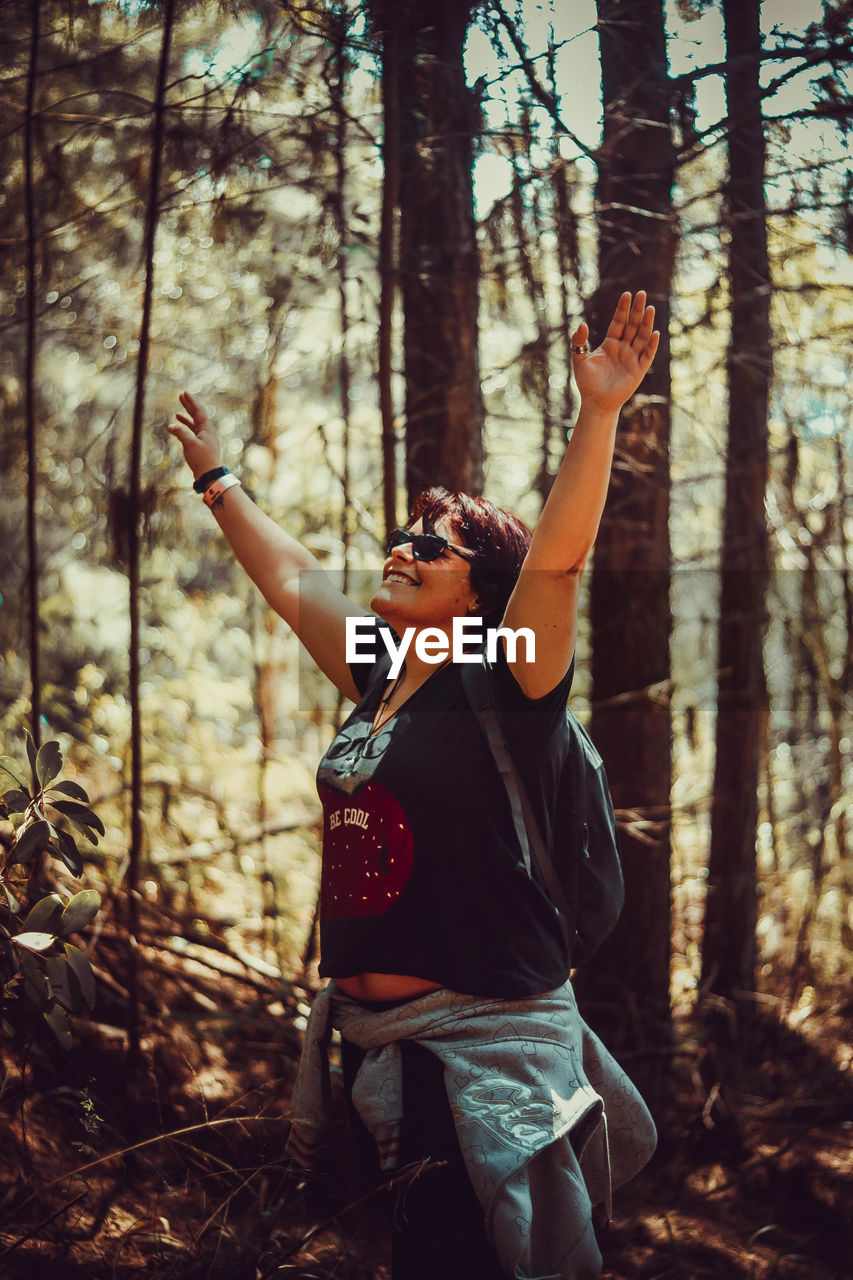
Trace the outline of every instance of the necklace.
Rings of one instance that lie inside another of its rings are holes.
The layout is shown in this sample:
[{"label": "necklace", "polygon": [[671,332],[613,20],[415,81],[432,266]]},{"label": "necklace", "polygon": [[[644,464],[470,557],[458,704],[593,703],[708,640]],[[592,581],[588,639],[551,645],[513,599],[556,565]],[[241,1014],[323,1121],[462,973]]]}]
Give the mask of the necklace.
[{"label": "necklace", "polygon": [[385,715],[391,698],[395,692],[399,683],[400,677],[398,676],[393,682],[384,697],[380,700],[374,720],[367,736],[375,736],[388,721],[397,713],[393,711]]},{"label": "necklace", "polygon": [[420,691],[430,678],[438,674],[451,660],[449,654],[437,666],[434,671],[403,700],[399,707],[385,714],[389,704],[397,689],[401,676],[397,676],[386,694],[380,702],[370,731],[368,736],[375,736],[384,725],[388,723],[406,703]]},{"label": "necklace", "polygon": [[428,681],[450,662],[449,655],[430,674],[425,681],[410,693],[397,708],[389,711],[388,706],[398,687],[401,677],[397,676],[379,703],[372,724],[363,737],[353,744],[353,753],[346,759],[347,772],[346,776],[352,776],[360,764],[369,741],[377,736],[381,730],[392,720],[406,703],[419,692]]}]

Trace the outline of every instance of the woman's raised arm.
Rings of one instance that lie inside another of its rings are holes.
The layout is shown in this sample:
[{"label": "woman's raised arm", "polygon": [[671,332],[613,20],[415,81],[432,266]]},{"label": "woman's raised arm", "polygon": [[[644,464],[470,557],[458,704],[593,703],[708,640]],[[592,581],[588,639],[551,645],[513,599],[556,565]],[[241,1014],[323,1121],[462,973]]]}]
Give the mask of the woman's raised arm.
[{"label": "woman's raised arm", "polygon": [[558,683],[568,667],[575,646],[580,579],[596,537],[608,489],[619,412],[647,373],[659,344],[659,333],[653,329],[655,308],[646,305],[646,294],[639,291],[633,299],[628,292],[622,294],[603,342],[596,350],[588,352],[588,326],[582,322],[572,337],[573,370],[580,397],[579,415],[562,463],[536,527],[522,570],[506,610],[504,625],[511,628],[530,627],[536,635],[535,662],[518,660],[511,665],[517,681],[528,697],[541,697]]},{"label": "woman's raised arm", "polygon": [[[212,510],[237,559],[273,609],[288,622],[322,670],[344,695],[356,701],[359,695],[346,662],[345,647],[346,617],[367,614],[335,588],[315,556],[261,511],[240,485],[229,488]],[[185,412],[176,414],[178,421],[167,428],[183,447],[185,459],[195,479],[220,466],[220,449],[217,435],[200,403],[186,391],[179,398]]]}]

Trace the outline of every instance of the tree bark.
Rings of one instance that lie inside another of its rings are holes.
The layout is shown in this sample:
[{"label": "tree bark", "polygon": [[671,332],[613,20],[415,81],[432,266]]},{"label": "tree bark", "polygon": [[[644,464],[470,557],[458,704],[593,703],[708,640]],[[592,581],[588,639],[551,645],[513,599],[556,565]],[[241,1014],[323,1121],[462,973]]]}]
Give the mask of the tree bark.
[{"label": "tree bark", "polygon": [[409,504],[426,485],[441,484],[451,489],[480,493],[483,481],[482,431],[484,414],[478,367],[478,258],[473,210],[472,165],[473,100],[465,81],[463,49],[474,0],[388,0],[399,11],[400,39],[399,88],[399,131],[400,277],[405,326],[404,345],[406,391],[406,484]]},{"label": "tree bark", "polygon": [[[529,302],[536,336],[521,349],[525,365],[525,379],[539,403],[542,424],[540,466],[532,485],[539,493],[543,507],[553,482],[550,463],[553,422],[551,407],[551,335],[544,286],[533,262],[542,233],[536,194],[531,195],[530,219],[532,223],[532,250],[526,227],[527,217],[517,152],[514,147],[512,156],[513,180],[509,201],[514,226],[519,270]],[[528,158],[533,138],[528,113],[523,110],[520,146],[524,145]]]},{"label": "tree bark", "polygon": [[33,134],[40,34],[40,3],[31,5],[30,53],[27,86],[26,116],[24,134],[24,158],[27,250],[26,269],[27,291],[27,329],[25,374],[26,400],[27,484],[27,548],[29,657],[31,692],[31,735],[37,750],[41,743],[41,654],[39,630],[39,561],[36,510],[38,479],[38,464],[36,444],[36,399],[37,317],[38,310],[36,249],[37,237],[33,151]]},{"label": "tree bark", "polygon": [[732,331],[726,363],[729,400],[727,461],[722,543],[718,668],[718,705],[711,841],[702,964],[702,987],[734,1003],[741,1032],[747,1030],[753,1003],[755,958],[756,894],[755,842],[764,679],[763,650],[768,563],[768,542],[764,504],[768,473],[767,411],[771,371],[770,284],[764,192],[765,145],[761,109],[759,0],[724,0],[724,13],[728,67],[726,77],[729,165],[724,219],[729,233],[728,270]]},{"label": "tree bark", "polygon": [[397,527],[397,451],[396,424],[393,400],[393,327],[394,303],[397,287],[395,234],[399,193],[399,132],[398,123],[399,101],[400,9],[395,3],[387,6],[385,29],[382,34],[382,86],[384,125],[383,148],[383,180],[379,254],[380,292],[378,335],[378,370],[379,396],[382,425],[382,458],[383,512],[386,537]]},{"label": "tree bark", "polygon": [[128,1020],[129,1056],[132,1075],[140,1065],[140,1021],[138,939],[139,920],[138,901],[143,839],[142,807],[143,803],[143,760],[140,691],[140,568],[141,458],[154,286],[154,253],[160,210],[160,184],[165,133],[167,78],[175,5],[175,0],[164,0],[162,40],[155,95],[148,198],[144,242],[145,277],[133,413],[130,486],[127,513],[130,633],[129,674],[129,697],[131,717],[131,831],[128,864],[124,882],[128,914],[129,969],[128,978],[129,1003]]},{"label": "tree bark", "polygon": [[340,344],[338,359],[338,384],[342,428],[341,473],[341,536],[343,559],[341,588],[345,595],[349,589],[349,565],[352,528],[352,506],[350,476],[351,432],[351,380],[349,356],[349,340],[350,326],[348,304],[346,177],[347,116],[345,106],[347,57],[346,46],[346,13],[342,11],[335,14],[335,50],[331,89],[336,122],[334,220],[338,244],[336,260],[339,310]]},{"label": "tree bark", "polygon": [[[559,269],[558,284],[565,379],[562,401],[562,430],[568,431],[574,415],[574,393],[570,371],[572,367],[571,336],[573,327],[569,295],[568,280],[570,275],[579,293],[581,283],[578,222],[572,203],[573,184],[569,180],[570,165],[561,155],[559,134],[555,131],[552,138],[552,154],[550,176],[557,260]],[[553,99],[557,101],[556,50],[552,31],[549,37],[548,52],[549,87]]]},{"label": "tree bark", "polygon": [[592,344],[600,342],[620,292],[644,289],[655,306],[661,341],[653,369],[622,413],[608,500],[595,548],[590,597],[592,633],[592,735],[605,760],[616,810],[630,811],[633,820],[621,838],[627,905],[616,929],[592,964],[579,975],[579,990],[592,1020],[601,1025],[614,1047],[659,1044],[670,1037],[670,840],[671,728],[669,698],[670,577],[669,488],[670,293],[677,234],[672,207],[674,152],[669,125],[670,91],[661,0],[597,0],[605,115],[595,199],[599,232],[599,284],[591,309]]}]

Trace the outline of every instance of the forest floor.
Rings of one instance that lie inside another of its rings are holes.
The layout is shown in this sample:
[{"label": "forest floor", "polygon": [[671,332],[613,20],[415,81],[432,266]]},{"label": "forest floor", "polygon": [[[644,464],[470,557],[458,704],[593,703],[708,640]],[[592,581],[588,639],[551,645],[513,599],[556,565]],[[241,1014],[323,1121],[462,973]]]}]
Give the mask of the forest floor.
[{"label": "forest floor", "polygon": [[[380,1195],[358,1191],[354,1165],[344,1145],[325,1179],[310,1182],[295,1174],[284,1157],[288,1107],[308,992],[286,987],[219,950],[199,949],[193,959],[155,941],[140,950],[145,982],[142,1070],[132,1080],[127,1069],[126,994],[108,974],[121,972],[118,946],[103,938],[99,944],[100,990],[97,1021],[76,1021],[77,1048],[54,1058],[53,1071],[29,1061],[25,1072],[6,1046],[0,1080],[0,1280],[116,1280],[152,1274],[163,1280],[265,1280],[273,1275],[301,1280],[381,1280],[389,1274]],[[666,1104],[657,1106],[659,1149],[647,1169],[616,1196],[614,1225],[601,1237],[607,1280],[818,1280],[852,1280],[853,1267],[853,1074],[850,1070],[853,997],[848,987],[792,1029],[774,1015],[762,1014],[751,1062],[727,1079],[703,1045],[695,1025],[683,1021],[669,1066]]]}]

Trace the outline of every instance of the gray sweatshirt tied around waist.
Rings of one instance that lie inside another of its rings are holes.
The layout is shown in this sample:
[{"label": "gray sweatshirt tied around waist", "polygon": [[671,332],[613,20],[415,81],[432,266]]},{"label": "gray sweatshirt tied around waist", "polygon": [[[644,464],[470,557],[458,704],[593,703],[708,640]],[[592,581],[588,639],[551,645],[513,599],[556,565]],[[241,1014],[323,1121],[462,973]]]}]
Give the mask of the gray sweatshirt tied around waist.
[{"label": "gray sweatshirt tied around waist", "polygon": [[506,1273],[515,1280],[587,1280],[600,1274],[602,1262],[592,1225],[592,1207],[602,1203],[611,1216],[611,1190],[627,1181],[647,1162],[655,1148],[655,1128],[645,1104],[631,1081],[580,1017],[570,983],[540,996],[515,1000],[472,997],[441,989],[387,1010],[373,1012],[342,993],[332,982],[317,995],[308,1024],[292,1100],[292,1124],[287,1150],[300,1164],[312,1168],[331,1137],[328,1044],[332,1027],[367,1052],[354,1083],[352,1101],[377,1142],[383,1170],[394,1170],[402,1105],[401,1039],[419,1040],[443,1062],[445,1084],[468,1174],[484,1211],[486,1229]]}]

